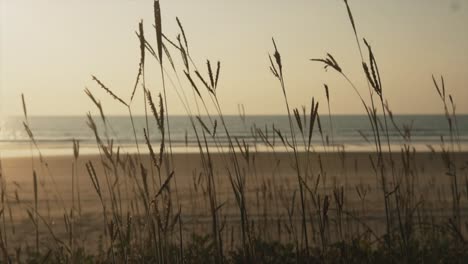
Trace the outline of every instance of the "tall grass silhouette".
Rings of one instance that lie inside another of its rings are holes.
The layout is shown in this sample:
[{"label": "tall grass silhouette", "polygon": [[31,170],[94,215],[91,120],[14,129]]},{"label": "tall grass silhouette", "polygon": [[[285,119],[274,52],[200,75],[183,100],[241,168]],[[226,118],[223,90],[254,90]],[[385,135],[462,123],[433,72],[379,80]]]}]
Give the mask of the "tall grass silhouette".
[{"label": "tall grass silhouette", "polygon": [[[84,90],[99,114],[87,113],[87,126],[92,131],[99,154],[96,158],[80,154],[80,141],[72,140],[73,156],[70,171],[71,194],[61,192],[54,174],[40,148],[29,120],[26,101],[23,95],[24,128],[30,139],[31,157],[32,198],[23,198],[7,184],[0,161],[1,200],[0,217],[0,249],[3,263],[306,263],[465,263],[468,259],[466,206],[468,201],[468,182],[466,172],[466,153],[462,151],[454,98],[446,90],[444,79],[432,78],[450,130],[449,139],[441,138],[441,151],[417,154],[411,135],[411,126],[397,123],[388,102],[375,52],[369,41],[358,34],[358,23],[347,0],[343,1],[361,59],[357,65],[366,81],[365,87],[358,87],[331,52],[323,58],[310,59],[337,74],[355,93],[367,116],[371,135],[360,134],[374,147],[373,152],[356,154],[375,178],[371,183],[360,174],[357,158],[352,166],[348,154],[334,135],[331,98],[337,95],[325,84],[326,102],[320,104],[315,98],[310,98],[310,105],[301,108],[291,105],[287,95],[292,91],[285,81],[284,59],[276,42],[272,38],[273,52],[265,61],[278,84],[277,92],[282,96],[288,121],[288,130],[282,131],[273,125],[262,128],[254,126],[250,128],[255,144],[247,142],[232,132],[217,93],[223,86],[221,62],[207,60],[200,67],[193,58],[186,32],[179,17],[175,21],[179,31],[174,39],[164,30],[162,18],[163,6],[156,0],[153,5],[154,25],[155,44],[149,39],[142,20],[137,31],[140,55],[135,83],[129,91],[129,97],[119,96],[98,77],[92,76],[95,86]],[[170,88],[175,91],[189,121],[189,132],[196,140],[197,153],[190,156],[197,164],[190,175],[182,175],[183,159],[173,151],[167,92]],[[113,127],[93,89],[101,89],[128,111],[136,153],[126,150],[115,137]],[[444,166],[445,174],[439,175],[449,182],[450,195],[436,199],[427,192],[441,193],[444,187],[426,182],[418,168],[425,165],[423,158],[433,153]],[[84,200],[93,198],[98,205],[96,248],[88,245],[86,223],[90,219]],[[25,212],[34,231],[34,241],[17,242],[16,212]],[[145,123],[140,136],[132,111],[136,96],[143,96],[145,105]],[[150,72],[146,66],[149,59],[155,59],[162,86],[160,90],[148,86],[144,77]],[[330,124],[329,135],[324,131],[320,118],[324,103]],[[403,143],[395,147],[391,140],[390,126],[394,127]],[[449,202],[452,214],[447,218],[435,214]],[[84,197],[82,182],[87,182],[93,190],[93,197]],[[240,118],[246,127],[246,110],[239,105]],[[354,171],[354,177],[362,176],[358,184],[347,180]],[[314,146],[312,137],[320,137],[322,146]],[[87,173],[85,180],[79,172],[80,168]],[[50,209],[61,216],[60,223]],[[262,144],[266,147],[259,151],[256,144]],[[370,188],[373,183],[379,188]]]}]

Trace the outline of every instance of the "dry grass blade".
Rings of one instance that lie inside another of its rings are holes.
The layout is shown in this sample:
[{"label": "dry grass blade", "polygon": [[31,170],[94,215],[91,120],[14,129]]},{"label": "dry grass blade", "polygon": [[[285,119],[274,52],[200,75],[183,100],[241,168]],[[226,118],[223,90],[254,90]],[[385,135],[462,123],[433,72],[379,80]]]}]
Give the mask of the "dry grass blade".
[{"label": "dry grass blade", "polygon": [[192,88],[193,88],[200,98],[202,98],[200,92],[195,83],[191,77],[187,72],[187,71],[184,70],[184,73],[187,78],[191,84]]},{"label": "dry grass blade", "polygon": [[160,116],[159,117],[159,121],[158,126],[162,134],[163,132],[164,134],[164,114],[165,110],[164,109],[163,98],[160,92],[159,95],[159,112]]},{"label": "dry grass blade", "polygon": [[284,147],[288,147],[292,149],[294,149],[294,146],[289,143],[286,138],[282,135],[281,131],[275,128],[273,128],[274,132],[278,135],[280,139],[283,144]]},{"label": "dry grass blade", "polygon": [[165,44],[163,43],[162,45],[164,52],[170,63],[172,68],[173,68],[174,72],[175,70],[175,65],[171,55]]},{"label": "dry grass blade", "polygon": [[215,80],[215,86],[213,87],[216,87],[217,89],[219,77],[221,64],[219,60],[217,63],[217,68]]},{"label": "dry grass blade", "polygon": [[366,134],[363,134],[365,133],[361,130],[357,130],[360,135],[366,142],[370,144],[371,142]]},{"label": "dry grass blade", "polygon": [[356,24],[349,5],[348,0],[344,0],[347,10],[349,18],[350,21],[352,26],[355,38],[357,44],[361,59],[361,61],[364,61],[363,56],[361,45],[360,41],[359,43],[359,38],[357,32]]},{"label": "dry grass blade", "polygon": [[237,137],[236,136],[235,140],[241,153],[245,160],[249,163],[250,149],[248,143],[247,145],[244,139],[243,138],[242,143],[242,145]]},{"label": "dry grass blade", "polygon": [[163,158],[165,146],[165,142],[163,139],[160,144],[159,155],[159,160],[158,158],[159,163],[157,164],[162,164],[163,162]]},{"label": "dry grass blade", "polygon": [[154,101],[153,101],[151,92],[149,90],[145,90],[147,96],[146,97],[148,101],[148,103],[159,128],[163,125],[161,125],[162,122],[160,117],[155,106]]},{"label": "dry grass blade", "polygon": [[93,74],[92,78],[97,84],[109,94],[116,100],[118,101],[127,107],[128,107],[128,104],[114,93],[106,86],[96,77]]},{"label": "dry grass blade", "polygon": [[185,31],[179,18],[177,17],[176,16],[176,20],[182,34],[183,40],[184,38],[185,49],[187,53],[188,55],[189,53],[188,42],[186,36]]},{"label": "dry grass blade", "polygon": [[84,90],[87,95],[98,108],[101,109],[101,105],[100,101],[97,100],[88,88],[84,88],[86,89]]},{"label": "dry grass blade", "polygon": [[442,90],[435,78],[433,74],[432,76],[432,79],[435,87],[441,99],[443,99],[444,102],[445,100],[445,88],[444,79],[442,75],[441,78]]},{"label": "dry grass blade", "polygon": [[36,221],[35,219],[36,225],[36,252],[39,252],[39,236],[38,221],[37,217],[38,213],[38,192],[37,179],[37,175],[35,170],[33,170],[33,177],[34,195],[34,208],[36,215]]},{"label": "dry grass blade", "polygon": [[320,134],[323,138],[323,132],[321,123],[320,118],[320,116],[317,112],[316,114],[316,118],[319,131]]},{"label": "dry grass blade", "polygon": [[159,0],[155,0],[154,3],[154,14],[155,20],[156,36],[158,48],[158,56],[160,64],[162,64],[162,31],[161,16],[161,12]]},{"label": "dry grass blade", "polygon": [[31,222],[33,222],[34,225],[37,230],[37,222],[34,217],[32,211],[31,213],[30,209],[27,209],[27,213],[29,218],[30,218]]},{"label": "dry grass blade", "polygon": [[212,135],[210,131],[203,121],[200,117],[201,116],[196,116],[197,119],[202,126],[205,131],[210,135]]},{"label": "dry grass blade", "polygon": [[435,79],[434,75],[432,75],[432,79],[435,87],[440,97],[442,97],[442,94],[437,82]]},{"label": "dry grass blade", "polygon": [[371,75],[367,63],[363,62],[363,68],[367,78],[371,85],[377,93],[379,93],[378,90],[377,85]]},{"label": "dry grass blade", "polygon": [[85,92],[87,95],[92,101],[96,106],[100,112],[101,117],[105,124],[106,120],[103,110],[101,102],[94,97],[94,96],[88,88],[85,88]]},{"label": "dry grass blade", "polygon": [[140,49],[140,63],[143,65],[145,62],[145,53],[146,41],[144,35],[144,30],[143,21],[140,21],[139,24],[139,33]]},{"label": "dry grass blade", "polygon": [[212,136],[214,137],[216,134],[218,124],[216,118],[214,121],[213,133]]},{"label": "dry grass blade", "polygon": [[350,7],[348,3],[348,0],[344,0],[345,4],[347,8],[348,15],[353,28],[353,30],[355,34],[356,36],[357,34],[357,32],[355,23]]},{"label": "dry grass blade", "polygon": [[445,83],[444,78],[445,77],[441,76],[442,90],[443,98],[445,98]]},{"label": "dry grass blade", "polygon": [[272,40],[274,47],[275,51],[274,53],[274,57],[278,66],[279,72],[279,76],[282,77],[283,75],[283,67],[282,63],[281,56],[277,48],[276,42],[275,41],[273,37]]},{"label": "dry grass blade", "polygon": [[139,82],[144,69],[145,59],[146,39],[145,41],[144,32],[143,23],[144,22],[140,21],[139,26],[139,32],[137,35],[139,39],[140,45],[140,58],[139,69],[137,75],[136,81],[131,96],[130,102],[133,101],[134,96]]},{"label": "dry grass blade", "polygon": [[152,159],[153,163],[155,167],[158,167],[159,165],[157,161],[157,159],[152,146],[150,142],[149,137],[148,137],[146,129],[144,127],[143,131],[144,131],[145,140],[149,150],[151,159]]},{"label": "dry grass blade", "polygon": [[86,163],[86,167],[88,174],[89,175],[93,185],[98,195],[101,197],[101,190],[98,178],[97,179],[97,175],[93,165],[91,161],[88,161],[88,163]]},{"label": "dry grass blade", "polygon": [[375,56],[370,45],[365,38],[363,40],[368,49],[369,55],[369,59],[371,67],[373,79],[375,80],[376,84],[380,85],[380,75],[378,74],[378,70],[376,61]]},{"label": "dry grass blade", "polygon": [[327,84],[324,84],[325,92],[327,100],[328,101],[330,101],[329,92],[329,88]]},{"label": "dry grass blade", "polygon": [[197,76],[202,82],[210,93],[214,94],[214,92],[210,87],[209,85],[204,79],[198,71],[195,71],[195,73]]},{"label": "dry grass blade", "polygon": [[273,148],[274,146],[270,141],[268,137],[268,131],[266,131],[266,134],[264,133],[263,132],[261,129],[257,129],[257,133],[265,144],[270,147]]},{"label": "dry grass blade", "polygon": [[160,188],[154,197],[153,202],[155,202],[155,201],[161,194],[166,188],[168,188],[170,181],[173,177],[174,176],[174,172],[173,170],[165,181],[161,186]]},{"label": "dry grass blade", "polygon": [[[335,65],[339,68],[338,64],[334,58],[330,53],[327,53],[327,56],[333,63]],[[342,69],[338,70],[341,71],[341,70]]]},{"label": "dry grass blade", "polygon": [[270,65],[270,70],[275,77],[279,79],[279,74],[276,68],[276,66],[275,66],[271,57],[271,55],[269,55]]},{"label": "dry grass blade", "polygon": [[177,40],[179,44],[178,49],[180,50],[182,59],[186,70],[188,72],[190,72],[190,66],[189,61],[188,54],[186,50],[183,46],[181,42],[181,39],[179,34],[177,37]]},{"label": "dry grass blade", "polygon": [[34,136],[29,126],[26,122],[23,122],[23,125],[29,137],[33,142],[34,144],[35,142]]},{"label": "dry grass blade", "polygon": [[171,40],[164,34],[162,34],[163,39],[170,43],[171,45],[172,46],[178,50],[180,50],[180,47],[174,43],[175,42]]},{"label": "dry grass blade", "polygon": [[318,110],[319,102],[315,103],[315,99],[313,98],[312,97],[312,101],[310,113],[309,130],[308,141],[308,145],[310,148],[313,131],[314,126],[317,119],[318,114]]},{"label": "dry grass blade", "polygon": [[[158,59],[156,54],[153,48],[149,42],[145,39],[145,49],[149,51],[152,56],[158,61],[160,60]],[[137,31],[136,33],[137,37],[140,38],[139,34],[138,33]]]},{"label": "dry grass blade", "polygon": [[301,132],[302,134],[303,132],[303,127],[301,119],[299,112],[300,111],[296,108],[297,109],[293,109],[293,112],[298,126]]},{"label": "dry grass blade", "polygon": [[22,102],[24,116],[27,121],[28,119],[27,108],[26,106],[24,94],[21,94]]},{"label": "dry grass blade", "polygon": [[79,140],[73,139],[73,148],[74,158],[77,159],[78,159],[79,156],[80,142]]},{"label": "dry grass blade", "polygon": [[325,64],[324,68],[325,68],[326,71],[328,67],[332,67],[334,69],[338,72],[342,73],[342,69],[341,68],[334,58],[331,54],[327,53],[327,55],[325,59],[311,59],[309,60],[314,61],[321,62]]},{"label": "dry grass blade", "polygon": [[369,73],[369,68],[367,64],[363,61],[363,67],[366,74],[367,78],[371,85],[379,96],[382,97],[382,89],[379,70],[378,69],[377,63],[371,47],[367,41],[368,40],[364,39],[364,42],[368,49],[369,55],[370,72]]},{"label": "dry grass blade", "polygon": [[97,127],[90,113],[88,111],[87,116],[87,124],[90,129],[96,134],[97,134]]},{"label": "dry grass blade", "polygon": [[207,60],[207,67],[210,80],[211,87],[214,89],[215,89],[215,82],[212,69],[211,64],[209,60]]},{"label": "dry grass blade", "polygon": [[286,143],[282,135],[281,131],[275,128],[273,128],[274,132],[278,135],[284,146],[286,146]]}]

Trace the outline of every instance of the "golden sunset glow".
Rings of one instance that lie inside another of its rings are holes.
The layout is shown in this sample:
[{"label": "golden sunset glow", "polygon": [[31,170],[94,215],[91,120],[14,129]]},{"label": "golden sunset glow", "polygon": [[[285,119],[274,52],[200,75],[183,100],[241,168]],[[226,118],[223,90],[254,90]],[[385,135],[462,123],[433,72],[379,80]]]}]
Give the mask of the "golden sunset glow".
[{"label": "golden sunset glow", "polygon": [[[222,64],[220,79],[219,96],[224,105],[226,113],[237,114],[237,105],[242,103],[249,114],[277,114],[283,111],[280,89],[269,71],[268,53],[272,52],[271,37],[275,37],[285,64],[285,78],[290,91],[291,105],[308,105],[311,96],[324,100],[323,82],[330,86],[334,113],[363,113],[361,106],[356,102],[354,93],[341,78],[332,72],[325,73],[321,64],[310,62],[309,58],[319,58],[330,52],[365,91],[365,77],[362,73],[359,56],[343,2],[338,0],[258,1],[173,0],[162,1],[164,33],[174,40],[179,31],[174,17],[179,17],[183,23],[188,37],[192,56],[198,64],[203,65],[206,59],[220,60]],[[91,81],[91,73],[99,76],[118,94],[125,98],[130,96],[138,67],[139,53],[138,39],[135,34],[139,20],[143,19],[147,38],[154,39],[152,0],[84,1],[1,0],[1,114],[6,115],[19,115],[21,111],[20,94],[25,93],[30,99],[30,107],[38,115],[82,115],[93,106],[82,90],[86,87],[92,89],[102,100],[108,114],[122,114],[126,111],[99,91]],[[431,75],[444,75],[449,90],[458,98],[468,98],[468,29],[468,4],[464,1],[421,0],[415,1],[352,1],[359,31],[372,45],[381,69],[384,91],[395,113],[438,113],[439,105],[433,89]],[[147,66],[148,87],[153,91],[161,91],[161,81],[156,64]],[[174,92],[170,91],[168,98],[172,114],[186,114]],[[457,111],[468,114],[468,104],[459,102]],[[138,104],[134,111],[138,114],[143,114],[143,104]]]}]

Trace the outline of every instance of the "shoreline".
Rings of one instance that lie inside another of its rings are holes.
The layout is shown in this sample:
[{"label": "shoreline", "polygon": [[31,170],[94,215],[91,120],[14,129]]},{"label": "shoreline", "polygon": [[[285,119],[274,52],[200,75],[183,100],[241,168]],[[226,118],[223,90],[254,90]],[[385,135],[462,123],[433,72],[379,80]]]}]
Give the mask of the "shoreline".
[{"label": "shoreline", "polygon": [[[348,154],[365,153],[378,153],[372,145],[349,145],[319,146],[315,145],[309,153],[320,153],[320,154],[344,152]],[[18,145],[4,146],[0,149],[0,159],[13,158],[32,157],[39,157],[39,152],[29,144],[25,144],[18,149]],[[72,141],[66,148],[62,145],[58,146],[40,146],[40,153],[45,157],[62,157],[73,156],[73,152]],[[419,144],[411,144],[410,147],[418,153],[442,153],[442,148],[441,144],[433,145],[423,143]],[[278,153],[287,153],[292,151],[291,149],[287,150],[284,146],[278,146],[273,149],[262,144],[261,146],[250,145],[250,149],[259,154]],[[199,150],[198,146],[183,146],[173,146],[172,150],[174,154],[199,154]],[[93,144],[80,146],[80,155],[99,155],[100,150]],[[459,154],[468,153],[468,144],[456,145],[453,148],[446,143],[445,148],[450,150],[450,152]],[[125,154],[137,154],[138,152],[133,143],[126,146],[121,146],[121,152],[125,150]],[[209,151],[216,154],[229,152],[229,146],[223,146],[222,149],[215,147],[209,147]],[[392,153],[400,153],[403,147],[403,144],[391,144]],[[149,153],[146,144],[140,144],[139,146],[141,155],[148,155]],[[389,153],[387,145],[382,149],[382,153],[387,154]],[[300,146],[298,152],[305,153],[304,147]],[[153,143],[153,148],[159,148],[159,144]],[[241,152],[236,145],[236,154]],[[118,149],[114,146],[114,152]]]}]

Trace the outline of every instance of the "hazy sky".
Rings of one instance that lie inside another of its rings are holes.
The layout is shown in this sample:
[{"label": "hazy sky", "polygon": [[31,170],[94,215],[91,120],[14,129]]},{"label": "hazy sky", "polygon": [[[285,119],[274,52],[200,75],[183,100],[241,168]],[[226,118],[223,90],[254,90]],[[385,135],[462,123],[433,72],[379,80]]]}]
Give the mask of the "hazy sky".
[{"label": "hazy sky", "polygon": [[[185,26],[192,55],[200,68],[204,68],[206,58],[222,61],[222,68],[218,93],[225,113],[237,114],[237,104],[243,103],[248,114],[272,114],[285,113],[281,90],[269,70],[268,52],[272,51],[271,37],[274,36],[283,57],[286,83],[292,106],[308,105],[313,95],[325,104],[323,82],[330,86],[332,112],[341,114],[363,113],[362,108],[351,88],[333,71],[325,72],[320,64],[310,62],[309,58],[322,57],[328,52],[332,53],[345,71],[364,93],[367,89],[361,69],[359,54],[342,0],[241,0],[231,1],[209,0],[161,0],[163,16],[163,31],[173,39],[178,32],[175,17],[180,17]],[[95,74],[126,100],[130,96],[138,67],[139,47],[135,33],[139,20],[143,19],[148,39],[154,44],[152,0],[1,0],[0,68],[0,113],[4,115],[21,115],[21,92],[26,94],[30,114],[40,115],[83,115],[89,110],[96,110],[82,91],[87,86],[100,98],[107,114],[125,114],[126,110],[112,100],[91,81],[91,74]],[[468,0],[350,0],[360,35],[367,38],[373,46],[381,72],[384,92],[395,113],[441,113],[442,108],[432,84],[431,74],[444,74],[449,91],[455,96],[459,112],[468,113],[468,9]],[[155,93],[161,90],[159,70],[154,62],[147,67],[148,86]],[[184,110],[169,84],[169,111],[173,114],[183,114]],[[134,112],[143,113],[142,95],[140,89]],[[183,87],[190,88],[186,80],[180,74]]]}]

